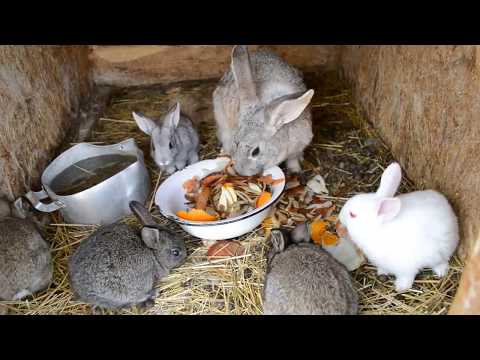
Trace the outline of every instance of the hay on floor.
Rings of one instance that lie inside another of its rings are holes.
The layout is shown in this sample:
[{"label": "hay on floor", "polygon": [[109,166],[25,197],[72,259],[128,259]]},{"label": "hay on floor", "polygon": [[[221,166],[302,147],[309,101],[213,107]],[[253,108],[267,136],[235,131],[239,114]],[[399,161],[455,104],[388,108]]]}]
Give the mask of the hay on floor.
[{"label": "hay on floor", "polygon": [[[310,175],[320,174],[324,177],[338,211],[347,197],[359,192],[374,191],[378,185],[382,171],[392,160],[391,154],[376,133],[360,115],[351,100],[351,96],[333,74],[320,75],[306,74],[307,84],[316,90],[312,105],[314,120],[314,140],[305,155],[304,168]],[[235,258],[209,261],[206,256],[207,249],[202,242],[187,235],[176,225],[163,219],[154,205],[152,192],[150,201],[152,213],[159,222],[184,235],[187,243],[188,257],[186,262],[161,281],[158,286],[160,291],[155,306],[143,313],[153,314],[262,314],[262,291],[266,265],[265,254],[269,245],[261,228],[241,238],[242,243],[246,248],[246,255]],[[154,189],[164,180],[165,176],[159,173],[149,155],[149,139],[136,126],[131,116],[131,111],[139,111],[151,116],[158,116],[177,100],[187,104],[185,108],[196,120],[201,140],[201,159],[214,158],[219,152],[212,115],[211,95],[216,82],[204,81],[184,83],[165,87],[130,90],[117,94],[92,134],[89,142],[100,144],[111,144],[133,137],[144,152]],[[451,268],[446,278],[438,279],[428,270],[418,275],[412,290],[402,294],[396,294],[392,279],[382,281],[376,276],[375,268],[367,264],[352,273],[360,298],[360,314],[445,314],[453,300],[463,268],[462,262],[455,256],[451,262]],[[52,223],[47,229],[47,239],[51,245],[55,270],[53,283],[48,289],[27,300],[16,302],[3,302],[12,314],[90,314],[90,309],[88,305],[72,301],[67,270],[67,261],[77,245],[94,230],[96,226],[77,226],[63,224],[59,214],[52,214]],[[141,314],[138,309],[133,308],[116,312],[106,311],[105,314]],[[401,192],[410,191],[416,187],[405,178],[400,188]],[[135,226],[139,225],[134,217],[127,217],[124,221]]]}]

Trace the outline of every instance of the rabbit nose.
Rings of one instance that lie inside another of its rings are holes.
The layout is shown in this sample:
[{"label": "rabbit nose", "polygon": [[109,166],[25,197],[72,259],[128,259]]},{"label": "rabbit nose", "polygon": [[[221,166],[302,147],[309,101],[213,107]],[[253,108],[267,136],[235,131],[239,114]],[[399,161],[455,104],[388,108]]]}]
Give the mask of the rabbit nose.
[{"label": "rabbit nose", "polygon": [[161,166],[167,166],[171,164],[171,161],[158,161],[158,165]]}]

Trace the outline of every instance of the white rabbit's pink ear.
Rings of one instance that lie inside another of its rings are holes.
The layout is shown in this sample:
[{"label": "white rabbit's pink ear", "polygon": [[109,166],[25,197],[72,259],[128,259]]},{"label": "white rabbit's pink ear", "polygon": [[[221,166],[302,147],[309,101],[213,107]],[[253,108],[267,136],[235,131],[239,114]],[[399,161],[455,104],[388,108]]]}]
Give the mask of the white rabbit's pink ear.
[{"label": "white rabbit's pink ear", "polygon": [[399,186],[401,182],[401,169],[400,165],[396,162],[394,162],[387,167],[384,171],[382,175],[380,185],[376,193],[380,197],[393,197],[397,191]]},{"label": "white rabbit's pink ear", "polygon": [[153,131],[157,125],[156,124],[153,120],[141,114],[134,112],[132,112],[133,117],[137,125],[140,129],[142,131],[146,134],[150,136],[152,135]]},{"label": "white rabbit's pink ear", "polygon": [[233,48],[231,56],[231,67],[238,89],[241,107],[243,106],[255,103],[257,100],[256,88],[252,73],[250,59],[247,45],[238,45]]},{"label": "white rabbit's pink ear", "polygon": [[401,207],[401,201],[399,198],[391,197],[386,197],[388,198],[381,199],[378,206],[377,211],[377,216],[382,223],[389,221],[395,218],[399,214]]},{"label": "white rabbit's pink ear", "polygon": [[280,102],[275,102],[269,106],[269,121],[271,126],[276,130],[280,129],[284,125],[289,123],[295,120],[299,117],[309,104],[314,94],[314,90],[310,89],[300,96],[296,97],[296,98],[284,100]]}]

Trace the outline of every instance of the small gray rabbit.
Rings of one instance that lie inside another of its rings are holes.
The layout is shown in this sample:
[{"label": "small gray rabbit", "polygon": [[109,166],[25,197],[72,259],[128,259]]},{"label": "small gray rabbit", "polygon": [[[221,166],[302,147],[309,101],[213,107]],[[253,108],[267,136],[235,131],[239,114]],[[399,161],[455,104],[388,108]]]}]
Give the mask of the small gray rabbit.
[{"label": "small gray rabbit", "polygon": [[155,287],[158,281],[169,273],[171,269],[181,264],[186,259],[186,251],[184,240],[168,229],[157,224],[146,208],[137,201],[132,201],[129,206],[143,225],[139,236],[136,230],[126,224],[118,223],[101,227],[88,238],[82,242],[71,257],[69,263],[70,280],[75,300],[83,301],[92,305],[94,311],[100,308],[118,309],[138,305],[142,307],[148,307],[152,306],[157,295]]},{"label": "small gray rabbit", "polygon": [[278,165],[285,161],[290,172],[297,173],[301,171],[300,162],[303,158],[303,152],[313,138],[311,119],[311,112],[308,106],[314,94],[313,90],[307,90],[301,72],[267,49],[261,49],[250,55],[246,45],[235,46],[232,52],[230,69],[223,76],[213,93],[213,103],[214,115],[217,126],[217,135],[222,145],[222,151],[232,157],[236,171],[241,175],[248,176],[255,175],[272,166]]},{"label": "small gray rabbit", "polygon": [[15,208],[20,203],[17,201],[14,207],[6,200],[0,198],[0,300],[20,300],[37,292],[45,289],[50,285],[53,275],[53,267],[50,249],[35,221],[31,217],[29,213],[20,213],[21,208]]},{"label": "small gray rabbit", "polygon": [[355,315],[358,311],[358,297],[347,269],[337,261],[327,252],[319,246],[309,243],[310,237],[300,235],[294,232],[290,233],[283,229],[274,229],[271,233],[272,247],[267,256],[268,265],[263,295],[264,315]]},{"label": "small gray rabbit", "polygon": [[180,104],[177,102],[163,117],[161,124],[156,121],[141,114],[133,112],[132,115],[138,126],[142,131],[151,137],[151,155],[158,167],[169,174],[182,169],[187,165],[198,162],[199,137],[191,119],[180,111]]}]

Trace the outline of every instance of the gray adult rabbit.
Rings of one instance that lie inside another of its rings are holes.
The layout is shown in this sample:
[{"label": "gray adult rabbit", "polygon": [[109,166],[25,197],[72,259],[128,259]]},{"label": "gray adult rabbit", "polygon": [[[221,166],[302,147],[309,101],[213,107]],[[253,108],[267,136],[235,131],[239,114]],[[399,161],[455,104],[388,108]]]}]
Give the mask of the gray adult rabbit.
[{"label": "gray adult rabbit", "polygon": [[46,289],[51,283],[53,275],[53,268],[49,245],[44,239],[38,227],[29,214],[19,212],[20,208],[16,208],[10,205],[8,201],[0,198],[0,300],[20,300],[39,291]]},{"label": "gray adult rabbit", "polygon": [[263,298],[264,315],[353,315],[358,313],[358,297],[347,269],[333,258],[330,254],[320,247],[310,243],[310,236],[299,236],[294,232],[290,233],[282,229],[275,229],[271,231],[272,248],[268,255],[268,267],[265,282]]},{"label": "gray adult rabbit", "polygon": [[217,124],[217,135],[225,153],[232,157],[236,171],[243,176],[255,175],[270,167],[286,161],[287,167],[291,172],[301,172],[300,162],[303,157],[303,152],[313,138],[311,119],[311,112],[308,106],[314,94],[313,90],[307,90],[300,72],[268,49],[261,49],[250,55],[246,45],[233,47],[230,69],[223,76],[213,93],[214,116]]},{"label": "gray adult rabbit", "polygon": [[131,227],[121,223],[111,224],[99,229],[83,242],[79,246],[71,257],[69,263],[70,280],[75,299],[91,304],[95,308],[105,308],[116,309],[137,305],[148,307],[154,304],[154,300],[157,294],[155,286],[158,281],[169,273],[171,269],[181,264],[186,259],[186,251],[184,240],[168,229],[157,224],[144,206],[138,202],[134,201],[130,203],[130,208],[143,224],[140,235]]},{"label": "gray adult rabbit", "polygon": [[177,102],[163,117],[161,123],[138,113],[133,112],[132,115],[138,126],[142,131],[151,137],[151,155],[158,167],[169,174],[182,169],[188,164],[192,164],[198,162],[199,138],[197,132],[193,125],[192,120],[180,111],[180,104]]}]

